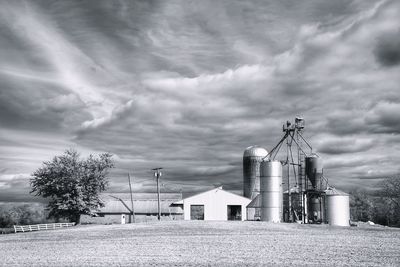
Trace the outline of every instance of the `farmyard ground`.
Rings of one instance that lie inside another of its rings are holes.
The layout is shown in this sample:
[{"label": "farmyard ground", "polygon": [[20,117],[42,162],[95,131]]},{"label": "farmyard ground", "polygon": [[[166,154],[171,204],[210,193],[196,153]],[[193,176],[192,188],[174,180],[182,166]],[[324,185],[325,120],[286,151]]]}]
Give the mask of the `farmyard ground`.
[{"label": "farmyard ground", "polygon": [[12,234],[0,236],[0,266],[171,266],[253,266],[268,265],[359,266],[400,266],[400,229],[373,226],[363,227],[331,227],[323,225],[273,224],[261,222],[215,222],[193,221],[172,221],[134,224],[128,225],[98,225],[78,226],[73,228],[51,231]]}]

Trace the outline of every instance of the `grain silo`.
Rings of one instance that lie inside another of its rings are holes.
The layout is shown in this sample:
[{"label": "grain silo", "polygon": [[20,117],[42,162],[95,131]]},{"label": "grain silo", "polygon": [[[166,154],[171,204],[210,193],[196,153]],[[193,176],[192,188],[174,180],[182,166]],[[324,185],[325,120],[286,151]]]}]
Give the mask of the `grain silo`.
[{"label": "grain silo", "polygon": [[261,200],[261,221],[276,222],[281,222],[282,218],[282,192],[282,165],[280,161],[263,161],[261,164],[260,180]]},{"label": "grain silo", "polygon": [[257,146],[250,146],[244,151],[243,158],[243,195],[248,198],[253,199],[260,193],[260,163],[268,154],[267,150],[261,147]]},{"label": "grain silo", "polygon": [[321,179],[323,175],[323,167],[322,158],[320,157],[316,154],[310,154],[312,155],[306,157],[305,160],[305,170],[306,174],[312,185],[313,189],[317,190],[321,190],[322,188],[321,183]]},{"label": "grain silo", "polygon": [[349,195],[345,193],[334,188],[329,188],[325,191],[326,221],[329,225],[342,226],[349,226],[350,222]]}]

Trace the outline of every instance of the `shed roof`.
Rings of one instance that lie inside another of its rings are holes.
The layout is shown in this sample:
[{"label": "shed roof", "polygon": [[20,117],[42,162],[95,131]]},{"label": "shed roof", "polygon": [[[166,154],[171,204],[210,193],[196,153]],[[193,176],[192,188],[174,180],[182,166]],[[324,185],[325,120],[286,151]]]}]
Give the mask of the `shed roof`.
[{"label": "shed roof", "polygon": [[[130,193],[103,193],[99,195],[101,196],[100,197],[103,201],[114,200],[115,200],[115,197],[125,200],[129,200],[130,202],[131,197]],[[157,198],[157,193],[132,193],[132,196],[134,200],[156,200]],[[160,199],[165,200],[169,200],[169,199],[173,200],[177,200],[182,198],[182,197],[181,193],[160,193]]]},{"label": "shed roof", "polygon": [[[120,193],[110,193],[108,194],[102,194],[101,198],[103,201],[105,206],[100,209],[99,213],[130,213],[131,203],[130,194]],[[133,200],[134,210],[135,214],[139,213],[146,214],[158,214],[158,202],[156,193],[133,193]],[[179,201],[181,198],[181,194],[171,193],[161,193],[160,196],[160,201],[161,213],[167,213],[182,214],[183,212],[182,207],[174,205],[173,202]]]},{"label": "shed roof", "polygon": [[261,206],[261,194],[259,194],[245,207],[248,208],[260,208]]}]

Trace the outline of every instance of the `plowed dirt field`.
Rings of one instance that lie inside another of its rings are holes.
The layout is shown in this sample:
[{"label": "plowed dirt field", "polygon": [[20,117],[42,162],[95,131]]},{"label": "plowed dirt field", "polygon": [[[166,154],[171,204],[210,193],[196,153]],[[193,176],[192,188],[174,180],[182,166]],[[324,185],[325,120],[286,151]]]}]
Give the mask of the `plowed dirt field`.
[{"label": "plowed dirt field", "polygon": [[304,265],[311,266],[400,266],[400,229],[375,226],[357,227],[332,227],[324,225],[273,224],[262,222],[215,222],[193,221],[174,221],[119,225],[91,225],[59,230],[12,234],[0,236],[0,266],[7,266],[266,266]]}]

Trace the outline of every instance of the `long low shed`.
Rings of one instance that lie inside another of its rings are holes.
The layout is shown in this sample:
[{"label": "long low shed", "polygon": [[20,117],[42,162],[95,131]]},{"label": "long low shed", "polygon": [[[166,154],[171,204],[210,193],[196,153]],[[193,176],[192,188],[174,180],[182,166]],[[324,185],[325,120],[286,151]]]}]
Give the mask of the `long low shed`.
[{"label": "long low shed", "polygon": [[[122,224],[132,222],[131,213],[131,198],[130,194],[124,193],[111,193],[107,194],[102,194],[101,197],[105,205],[97,212],[97,216],[90,216],[86,215],[82,216],[81,221],[83,223],[114,224]],[[136,222],[143,222],[157,220],[158,210],[158,201],[156,193],[133,193],[133,204]],[[179,193],[160,193],[161,220],[183,220],[183,210],[181,206],[172,204],[182,199],[182,195]]]}]

